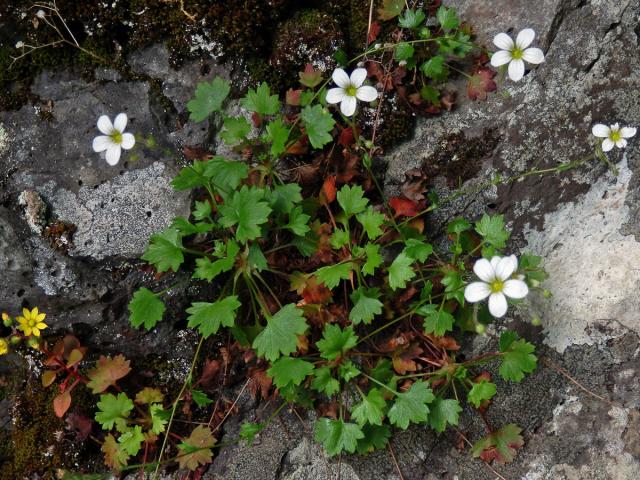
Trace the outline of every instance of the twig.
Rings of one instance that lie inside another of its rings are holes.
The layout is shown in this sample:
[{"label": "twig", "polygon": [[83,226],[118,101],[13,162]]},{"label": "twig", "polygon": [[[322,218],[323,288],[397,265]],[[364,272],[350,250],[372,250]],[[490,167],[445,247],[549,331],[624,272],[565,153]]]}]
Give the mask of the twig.
[{"label": "twig", "polygon": [[387,446],[389,452],[394,464],[399,476],[400,480],[404,480],[404,477],[395,455],[394,451],[392,447],[391,442],[389,442]]},{"label": "twig", "polygon": [[223,418],[214,429],[213,432],[214,432],[219,429],[221,425],[225,422],[226,418],[230,415],[246,388],[250,380],[251,379],[247,379],[241,390],[234,401],[231,406],[227,411],[224,417]]},{"label": "twig", "polygon": [[572,377],[566,370],[552,362],[547,357],[542,357],[541,361],[546,365],[562,375],[579,388],[589,395],[606,403],[612,406],[619,408],[626,408],[624,406],[611,401],[610,400],[595,393],[584,386]]}]

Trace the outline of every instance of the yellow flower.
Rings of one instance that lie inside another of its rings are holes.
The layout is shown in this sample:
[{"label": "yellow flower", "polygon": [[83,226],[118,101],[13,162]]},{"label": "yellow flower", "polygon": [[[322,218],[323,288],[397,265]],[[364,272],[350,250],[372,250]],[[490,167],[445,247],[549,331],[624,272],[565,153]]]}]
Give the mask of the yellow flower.
[{"label": "yellow flower", "polygon": [[48,327],[43,321],[46,317],[46,313],[39,313],[37,307],[30,311],[24,307],[23,312],[23,316],[18,316],[16,319],[20,325],[18,328],[23,331],[26,336],[32,335],[36,337],[40,337],[40,331]]},{"label": "yellow flower", "polygon": [[8,353],[9,349],[9,347],[8,343],[4,338],[0,338],[0,355],[4,355]]}]

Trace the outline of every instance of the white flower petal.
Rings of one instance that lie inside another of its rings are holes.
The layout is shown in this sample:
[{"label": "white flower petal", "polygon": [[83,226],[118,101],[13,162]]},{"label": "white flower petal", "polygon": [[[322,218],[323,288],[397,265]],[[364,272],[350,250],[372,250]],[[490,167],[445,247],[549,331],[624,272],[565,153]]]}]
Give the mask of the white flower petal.
[{"label": "white flower petal", "polygon": [[495,275],[499,280],[504,281],[510,278],[517,268],[517,259],[515,255],[510,256],[501,258],[497,265],[495,269]]},{"label": "white flower petal", "polygon": [[621,134],[623,138],[630,138],[636,135],[637,129],[634,127],[624,127],[620,129],[620,134]]},{"label": "white flower petal", "polygon": [[374,87],[370,86],[362,86],[357,89],[356,93],[356,97],[360,100],[366,102],[372,102],[378,98],[378,92]]},{"label": "white flower petal", "polygon": [[97,122],[97,127],[100,131],[102,133],[106,135],[109,135],[113,133],[114,129],[113,125],[111,121],[107,115],[103,115],[101,116],[100,116]]},{"label": "white flower petal", "polygon": [[539,64],[543,63],[545,59],[543,51],[539,48],[527,48],[523,53],[523,60],[529,63],[534,64]]},{"label": "white flower petal", "polygon": [[612,125],[611,128],[612,131],[618,131],[620,129],[619,124],[620,123],[616,123]]},{"label": "white flower petal", "polygon": [[490,261],[491,267],[493,268],[494,272],[494,274],[501,257],[497,256],[493,256]]},{"label": "white flower petal", "polygon": [[475,264],[473,268],[474,272],[482,281],[487,282],[492,282],[495,278],[495,273],[493,268],[488,260],[481,258]]},{"label": "white flower petal", "polygon": [[526,49],[533,41],[535,37],[535,33],[533,29],[528,28],[524,29],[518,33],[515,43],[517,47],[522,50]]},{"label": "white flower petal", "polygon": [[350,85],[350,81],[349,77],[343,69],[337,68],[333,71],[332,78],[334,83],[340,87],[345,88]]},{"label": "white flower petal", "polygon": [[135,138],[133,134],[129,133],[124,133],[123,135],[122,133],[122,138],[121,147],[126,150],[132,149],[135,144]]},{"label": "white flower petal", "polygon": [[343,115],[347,116],[347,117],[351,116],[355,113],[356,107],[357,102],[356,97],[349,96],[345,96],[340,105],[340,109]]},{"label": "white flower petal", "polygon": [[478,302],[485,299],[491,294],[491,290],[490,286],[486,283],[482,282],[473,282],[466,286],[464,293],[464,296],[467,302],[474,303]]},{"label": "white flower petal", "polygon": [[627,145],[627,140],[623,139],[621,139],[617,141],[616,140],[615,145],[619,148],[625,148]]},{"label": "white flower petal", "polygon": [[499,49],[503,50],[507,50],[509,51],[513,49],[515,45],[511,37],[505,33],[499,33],[494,37],[493,42]]},{"label": "white flower petal", "polygon": [[124,113],[120,113],[115,117],[113,125],[114,128],[121,133],[126,129],[128,119],[126,114]]},{"label": "white flower petal", "polygon": [[493,53],[491,57],[491,65],[494,67],[498,67],[504,65],[508,63],[512,60],[512,55],[510,51],[504,50],[500,50],[500,51]]},{"label": "white flower petal", "polygon": [[499,318],[505,315],[508,307],[506,297],[501,293],[494,293],[489,296],[488,308],[490,312],[494,317]]},{"label": "white flower petal", "polygon": [[610,129],[607,125],[601,124],[595,124],[592,128],[592,134],[597,137],[605,138],[609,137],[611,131]]},{"label": "white flower petal", "polygon": [[92,147],[95,152],[102,152],[115,145],[111,137],[104,135],[94,137]]},{"label": "white flower petal", "polygon": [[503,288],[502,292],[508,297],[516,299],[520,299],[525,297],[528,293],[528,287],[524,281],[516,279],[510,279],[505,282]]},{"label": "white flower petal", "polygon": [[523,60],[519,59],[513,59],[509,64],[508,70],[508,74],[511,80],[515,82],[521,80],[524,75],[525,69]]},{"label": "white flower petal", "polygon": [[346,94],[344,89],[340,87],[332,88],[327,91],[326,98],[327,103],[332,104],[340,103],[344,98]]},{"label": "white flower petal", "polygon": [[118,144],[117,146],[113,146],[108,149],[107,149],[105,158],[106,158],[107,163],[111,166],[115,166],[119,161],[121,153],[121,148]]},{"label": "white flower petal", "polygon": [[364,82],[367,76],[367,70],[364,68],[356,68],[351,74],[350,78],[350,82],[353,86],[357,88],[361,86]]},{"label": "white flower petal", "polygon": [[612,150],[615,145],[615,144],[611,139],[607,138],[603,140],[602,144],[602,148],[603,152],[607,152],[611,150]]}]

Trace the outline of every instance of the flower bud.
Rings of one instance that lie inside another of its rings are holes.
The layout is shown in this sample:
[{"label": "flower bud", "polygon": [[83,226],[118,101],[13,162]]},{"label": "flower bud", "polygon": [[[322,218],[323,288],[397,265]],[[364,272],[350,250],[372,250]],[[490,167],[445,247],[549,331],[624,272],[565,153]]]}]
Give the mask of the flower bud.
[{"label": "flower bud", "polygon": [[10,342],[12,345],[16,345],[20,343],[21,341],[21,337],[17,335],[14,335],[10,337]]},{"label": "flower bud", "polygon": [[542,322],[540,318],[536,316],[531,319],[531,324],[534,326],[541,326],[542,324]]},{"label": "flower bud", "polygon": [[20,49],[24,47],[25,45],[26,44],[22,41],[18,41],[15,45],[15,46],[16,49]]},{"label": "flower bud", "polygon": [[546,288],[543,292],[543,294],[544,298],[548,298],[552,297],[552,293],[548,290]]},{"label": "flower bud", "polygon": [[2,320],[3,324],[5,327],[9,327],[12,325],[13,321],[9,315],[5,312],[3,312],[2,315]]},{"label": "flower bud", "polygon": [[486,332],[486,328],[484,324],[482,324],[478,323],[477,325],[476,323],[475,329],[476,333],[480,335],[484,335]]},{"label": "flower bud", "polygon": [[44,11],[42,10],[38,10],[36,13],[36,17],[40,19],[44,19],[46,15]]},{"label": "flower bud", "polygon": [[30,337],[27,341],[27,345],[32,348],[36,350],[39,350],[40,348],[40,343],[38,338],[34,337]]}]

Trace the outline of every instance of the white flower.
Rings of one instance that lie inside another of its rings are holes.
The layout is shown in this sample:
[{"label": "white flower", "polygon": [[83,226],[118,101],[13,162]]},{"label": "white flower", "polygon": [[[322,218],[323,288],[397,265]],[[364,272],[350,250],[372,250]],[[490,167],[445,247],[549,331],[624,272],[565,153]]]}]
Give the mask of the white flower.
[{"label": "white flower", "polygon": [[511,278],[517,267],[518,262],[515,254],[508,257],[501,257],[495,256],[489,261],[483,258],[478,260],[472,268],[481,281],[473,282],[466,286],[464,294],[466,300],[472,304],[483,300],[488,297],[489,299],[488,305],[490,313],[497,318],[504,316],[507,311],[507,297],[518,299],[524,298],[528,293],[528,287],[521,277]]},{"label": "white flower", "polygon": [[105,157],[108,164],[112,166],[116,165],[119,161],[121,153],[121,149],[129,150],[135,145],[135,138],[133,134],[129,133],[124,133],[127,123],[127,114],[121,113],[115,117],[113,124],[107,115],[103,115],[99,117],[97,124],[98,129],[104,134],[94,138],[93,143],[93,151],[100,152],[106,151]]},{"label": "white flower", "polygon": [[45,12],[42,10],[38,10],[36,13],[36,17],[42,19],[46,18],[45,17]]},{"label": "white flower", "polygon": [[535,37],[535,32],[528,28],[519,32],[514,43],[510,36],[505,33],[500,33],[494,37],[493,42],[500,50],[494,53],[491,58],[491,66],[498,67],[509,63],[508,70],[508,74],[511,79],[516,82],[524,77],[525,67],[524,61],[533,64],[539,64],[544,62],[544,55],[541,49],[537,48],[527,48],[533,41]]},{"label": "white flower", "polygon": [[373,87],[363,85],[367,75],[366,69],[362,68],[357,68],[352,72],[350,78],[343,69],[337,68],[332,75],[333,82],[339,87],[329,89],[326,96],[326,101],[330,104],[335,104],[340,103],[340,109],[343,115],[347,116],[351,116],[355,113],[357,100],[358,99],[362,101],[369,102],[376,100],[378,96],[377,90]]},{"label": "white flower", "polygon": [[633,127],[620,127],[618,122],[610,127],[603,124],[595,124],[592,129],[593,136],[604,138],[602,142],[602,149],[605,153],[611,150],[616,146],[621,149],[627,147],[627,140],[625,139],[635,136],[637,129]]},{"label": "white flower", "polygon": [[15,45],[15,48],[18,49],[23,48],[25,45],[26,44],[22,41],[18,41]]}]

